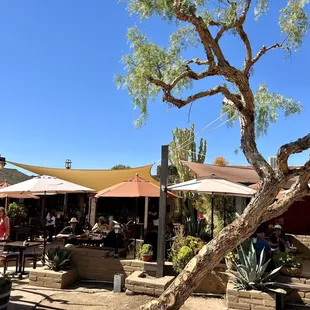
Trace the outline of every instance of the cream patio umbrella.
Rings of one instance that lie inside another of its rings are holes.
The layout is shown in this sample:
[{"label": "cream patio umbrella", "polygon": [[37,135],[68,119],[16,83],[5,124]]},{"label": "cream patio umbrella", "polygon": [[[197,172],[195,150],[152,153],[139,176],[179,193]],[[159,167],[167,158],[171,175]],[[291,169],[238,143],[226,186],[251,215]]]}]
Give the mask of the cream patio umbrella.
[{"label": "cream patio umbrella", "polygon": [[[56,194],[79,193],[95,193],[96,191],[92,189],[70,182],[51,176],[43,175],[44,176],[39,176],[23,182],[15,184],[5,188],[0,189],[0,194],[31,194],[35,193],[37,195],[47,195]],[[43,210],[40,211],[43,213]]]},{"label": "cream patio umbrella", "polygon": [[249,197],[253,196],[256,192],[256,190],[240,184],[223,179],[217,178],[214,176],[210,178],[196,179],[185,182],[170,186],[167,188],[172,191],[186,191],[200,193],[206,193],[212,195],[211,204],[211,236],[213,239],[214,219],[214,201],[213,199],[214,195],[233,196],[245,197]]}]

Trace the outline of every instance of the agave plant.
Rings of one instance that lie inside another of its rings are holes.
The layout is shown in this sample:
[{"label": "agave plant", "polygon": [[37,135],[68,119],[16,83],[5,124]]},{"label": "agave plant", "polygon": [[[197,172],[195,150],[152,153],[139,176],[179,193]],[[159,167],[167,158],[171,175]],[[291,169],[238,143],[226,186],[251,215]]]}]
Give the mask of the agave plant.
[{"label": "agave plant", "polygon": [[[258,260],[257,254],[254,248],[253,243],[251,243],[249,248],[246,253],[241,245],[238,250],[239,262],[238,264],[235,264],[236,271],[228,271],[224,273],[229,276],[231,280],[234,284],[235,288],[239,290],[259,290],[263,291],[270,290],[275,291],[275,290],[270,288],[275,282],[270,281],[277,275],[281,268],[281,267],[276,268],[270,272],[266,272],[267,267],[270,263],[270,259],[265,262],[265,256],[264,251],[261,251]],[[276,291],[282,293],[278,289]]]},{"label": "agave plant", "polygon": [[59,247],[56,248],[53,248],[49,249],[47,254],[45,256],[45,261],[46,265],[50,270],[57,271],[65,270],[71,267],[71,255],[73,254],[68,253],[68,251]]},{"label": "agave plant", "polygon": [[193,236],[194,237],[199,238],[204,241],[209,241],[210,239],[210,237],[208,233],[207,232],[207,224],[205,220],[206,219],[197,220],[194,218],[187,218],[184,224],[184,231],[185,235]]}]

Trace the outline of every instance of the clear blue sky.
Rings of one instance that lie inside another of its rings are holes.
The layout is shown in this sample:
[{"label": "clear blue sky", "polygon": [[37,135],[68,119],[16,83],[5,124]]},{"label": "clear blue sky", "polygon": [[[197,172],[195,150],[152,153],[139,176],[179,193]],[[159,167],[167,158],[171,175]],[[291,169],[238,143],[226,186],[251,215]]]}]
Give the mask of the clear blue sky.
[{"label": "clear blue sky", "polygon": [[[66,158],[71,158],[74,168],[108,168],[120,163],[132,166],[138,166],[156,162],[160,157],[160,146],[170,142],[172,128],[188,126],[188,107],[181,110],[167,108],[160,98],[149,106],[149,118],[147,124],[139,130],[134,129],[133,122],[140,112],[134,111],[132,101],[125,91],[117,90],[112,75],[122,72],[121,55],[129,50],[125,36],[128,27],[139,24],[138,18],[129,16],[124,3],[108,0],[83,1],[79,0],[12,1],[2,0],[0,4],[0,80],[1,128],[0,153],[9,160],[35,165],[63,167]],[[305,107],[302,115],[292,117],[286,120],[281,116],[278,123],[271,125],[268,136],[259,140],[260,149],[266,157],[274,155],[281,144],[295,139],[308,133],[310,128],[309,118],[310,114],[309,105],[310,40],[309,35],[305,40],[301,51],[286,61],[281,51],[270,53],[256,67],[252,81],[255,88],[261,80],[268,84],[270,89],[301,101]],[[232,129],[223,126],[212,132],[203,131],[202,135],[207,139],[207,162],[212,162],[215,156],[225,156],[231,164],[247,163],[241,153],[235,156],[234,151],[239,145],[239,127],[237,123]],[[268,17],[264,17],[259,23],[251,22],[246,26],[256,52],[263,44],[269,45],[277,41],[279,32],[275,11]],[[191,121],[195,123],[197,132],[219,116],[220,98],[216,97],[195,103],[192,109]],[[164,45],[171,29],[157,19],[140,25],[154,41]],[[243,50],[231,40],[224,40],[223,45],[233,63],[240,63]],[[291,161],[292,164],[299,164],[308,157],[307,152]]]}]

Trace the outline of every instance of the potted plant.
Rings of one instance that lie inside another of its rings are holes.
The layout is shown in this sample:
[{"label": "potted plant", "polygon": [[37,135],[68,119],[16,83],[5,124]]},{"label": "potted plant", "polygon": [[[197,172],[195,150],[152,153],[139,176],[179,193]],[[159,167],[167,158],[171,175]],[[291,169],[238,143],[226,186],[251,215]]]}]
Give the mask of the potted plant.
[{"label": "potted plant", "polygon": [[276,265],[277,266],[281,267],[281,268],[280,272],[284,275],[293,276],[299,276],[302,272],[302,265],[299,259],[297,259],[295,255],[284,253],[277,253],[274,257],[274,261]]},{"label": "potted plant", "polygon": [[29,284],[31,285],[44,287],[57,288],[65,288],[73,284],[77,280],[78,276],[77,269],[72,267],[71,260],[71,254],[65,249],[58,247],[49,249],[45,257],[45,267],[31,270],[29,278]]},{"label": "potted plant", "polygon": [[138,253],[138,256],[142,261],[149,262],[152,260],[153,254],[152,246],[149,244],[144,244],[140,249]]},{"label": "potted plant", "polygon": [[9,302],[12,285],[12,281],[6,275],[2,275],[0,278],[0,309],[7,309]]},{"label": "potted plant", "polygon": [[235,266],[237,263],[239,257],[237,253],[231,252],[229,252],[225,257],[225,262],[228,269],[229,270],[236,270]]}]

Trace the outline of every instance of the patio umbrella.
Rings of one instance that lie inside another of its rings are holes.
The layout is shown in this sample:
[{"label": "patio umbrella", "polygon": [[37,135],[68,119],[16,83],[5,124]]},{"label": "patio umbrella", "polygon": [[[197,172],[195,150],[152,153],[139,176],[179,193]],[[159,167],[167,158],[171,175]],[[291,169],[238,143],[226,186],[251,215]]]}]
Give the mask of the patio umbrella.
[{"label": "patio umbrella", "polygon": [[[1,199],[4,199],[5,197],[5,210],[7,210],[8,204],[8,198],[23,199],[39,199],[40,197],[27,193],[22,193],[24,194],[18,193],[1,193],[0,196]],[[5,182],[0,184],[0,189],[6,188],[12,185],[8,184],[10,183]]]},{"label": "patio umbrella", "polygon": [[[95,196],[95,198],[108,197],[121,197],[132,198],[145,197],[145,209],[144,224],[144,228],[147,228],[148,218],[148,197],[160,197],[160,187],[140,177],[137,173],[134,178],[128,180],[117,184],[108,188],[102,190],[98,192]],[[167,192],[167,198],[179,198],[179,196],[174,194],[170,192]]]},{"label": "patio umbrella", "polygon": [[[74,193],[89,193],[96,192],[95,190],[72,183],[52,176],[42,175],[44,176],[39,176],[23,182],[15,184],[5,188],[0,189],[0,194],[30,194],[34,193],[37,195],[61,194]],[[41,210],[42,214],[43,217],[43,210]]]},{"label": "patio umbrella", "polygon": [[222,195],[227,196],[232,196],[249,197],[253,196],[256,192],[256,190],[243,185],[222,179],[214,177],[213,178],[197,179],[192,180],[174,185],[168,187],[169,190],[176,191],[186,191],[211,194],[212,195],[211,202],[211,236],[213,239],[214,219],[214,194]]}]

